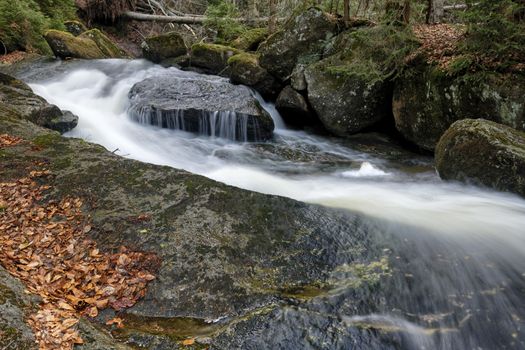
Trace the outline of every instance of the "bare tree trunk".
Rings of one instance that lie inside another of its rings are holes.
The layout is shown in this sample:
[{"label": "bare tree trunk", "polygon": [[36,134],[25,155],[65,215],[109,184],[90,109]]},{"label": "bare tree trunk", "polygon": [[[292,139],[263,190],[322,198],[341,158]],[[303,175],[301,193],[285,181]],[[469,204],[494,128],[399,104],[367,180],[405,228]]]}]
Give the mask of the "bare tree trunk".
[{"label": "bare tree trunk", "polygon": [[344,10],[343,19],[346,26],[348,26],[350,18],[350,0],[344,0]]},{"label": "bare tree trunk", "polygon": [[270,13],[268,27],[269,32],[272,33],[276,30],[277,14],[277,0],[269,0],[269,5]]},{"label": "bare tree trunk", "polygon": [[444,15],[444,0],[428,0],[428,4],[427,21],[428,24],[434,24],[441,23],[443,19]]}]

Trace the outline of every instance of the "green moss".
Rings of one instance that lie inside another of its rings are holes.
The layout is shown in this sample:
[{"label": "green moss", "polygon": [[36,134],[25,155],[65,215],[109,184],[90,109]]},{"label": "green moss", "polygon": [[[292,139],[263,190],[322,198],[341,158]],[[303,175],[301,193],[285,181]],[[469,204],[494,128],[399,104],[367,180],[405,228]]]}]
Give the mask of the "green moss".
[{"label": "green moss", "polygon": [[40,135],[35,138],[32,140],[34,144],[40,147],[45,148],[52,146],[63,139],[62,138],[58,133],[50,133],[48,134]]},{"label": "green moss", "polygon": [[86,26],[81,22],[76,20],[69,20],[64,22],[64,25],[67,31],[76,36],[80,35],[88,30]]},{"label": "green moss", "polygon": [[45,38],[49,45],[52,49],[56,56],[63,58],[71,57],[76,58],[94,59],[101,58],[105,58],[106,56],[97,45],[95,41],[87,37],[75,37],[72,33],[56,30],[49,30],[44,35]]},{"label": "green moss", "polygon": [[231,42],[231,46],[238,49],[242,50],[246,50],[255,51],[260,43],[265,40],[268,35],[268,28],[254,28],[244,32],[237,38]]},{"label": "green moss", "polygon": [[191,49],[193,54],[209,53],[210,52],[218,54],[222,56],[227,56],[236,55],[242,52],[235,48],[228,46],[217,44],[202,43],[198,43],[193,45]]},{"label": "green moss", "polygon": [[259,64],[258,60],[258,56],[255,54],[248,53],[242,52],[244,53],[237,54],[233,56],[228,59],[228,65],[232,65],[239,64],[256,66]]},{"label": "green moss", "polygon": [[102,53],[108,58],[125,58],[129,56],[110,39],[98,29],[92,29],[81,34],[78,38],[88,38],[94,41]]}]

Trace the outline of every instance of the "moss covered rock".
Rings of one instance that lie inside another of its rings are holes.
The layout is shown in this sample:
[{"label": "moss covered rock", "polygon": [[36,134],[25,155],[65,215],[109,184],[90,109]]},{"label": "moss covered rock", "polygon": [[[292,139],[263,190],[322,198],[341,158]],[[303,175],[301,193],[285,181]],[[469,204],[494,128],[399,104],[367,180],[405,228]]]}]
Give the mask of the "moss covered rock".
[{"label": "moss covered rock", "polygon": [[268,28],[254,28],[249,30],[245,31],[237,38],[231,42],[231,46],[240,50],[247,51],[256,51],[258,48],[260,43],[266,39],[268,35]]},{"label": "moss covered rock", "polygon": [[227,76],[229,75],[228,68],[228,59],[242,52],[235,48],[223,45],[203,43],[197,43],[192,46],[191,51],[191,64],[200,68],[211,74],[218,74]]},{"label": "moss covered rock", "polygon": [[446,131],[439,141],[436,147],[436,165],[440,176],[444,179],[450,179],[480,184],[500,190],[517,193],[525,197],[525,133],[494,122],[481,119],[465,119],[456,122]]},{"label": "moss covered rock", "polygon": [[390,84],[386,81],[366,75],[352,74],[338,69],[345,66],[345,62],[340,61],[338,57],[334,56],[307,67],[305,71],[309,101],[326,129],[339,136],[348,136],[356,133],[380,121],[390,115],[389,105],[390,101]]},{"label": "moss covered rock", "polygon": [[171,32],[164,34],[150,37],[145,39],[141,46],[144,58],[156,63],[159,63],[167,59],[174,58],[185,55],[187,52],[187,47],[184,40],[181,35],[175,32]]},{"label": "moss covered rock", "polygon": [[525,76],[514,74],[507,75],[495,73],[480,72],[451,77],[439,68],[425,64],[418,64],[406,71],[395,83],[393,103],[393,111],[397,129],[409,140],[424,149],[433,150],[439,139],[452,123],[460,119],[473,118],[483,118],[507,125],[520,130],[525,130]]},{"label": "moss covered rock", "polygon": [[0,111],[7,116],[28,120],[38,125],[46,127],[63,133],[69,131],[77,125],[78,121],[78,117],[69,112],[62,112],[57,106],[50,104],[43,98],[34,94],[30,87],[23,82],[8,75],[0,73]]},{"label": "moss covered rock", "polygon": [[79,40],[80,39],[84,38],[93,40],[97,46],[103,54],[105,58],[125,58],[129,57],[129,55],[98,29],[92,29],[85,32],[78,36]]},{"label": "moss covered rock", "polygon": [[263,68],[260,66],[258,56],[250,53],[240,53],[229,58],[227,63],[229,67],[231,81],[236,84],[241,84],[253,87],[263,95],[266,96],[272,96],[276,95],[280,84]]},{"label": "moss covered rock", "polygon": [[320,59],[328,41],[337,34],[337,20],[329,14],[317,8],[311,8],[298,16],[293,17],[287,22],[282,30],[272,35],[264,42],[260,45],[259,50],[261,65],[277,78],[283,81],[289,77],[297,63],[310,63],[318,61]]},{"label": "moss covered rock", "polygon": [[63,23],[67,31],[75,36],[78,36],[83,33],[87,31],[88,31],[88,29],[82,22],[74,20],[70,20]]},{"label": "moss covered rock", "polygon": [[44,37],[48,43],[56,57],[63,58],[73,58],[96,59],[107,58],[101,50],[91,38],[77,37],[70,33],[56,30],[50,30],[45,33]]}]

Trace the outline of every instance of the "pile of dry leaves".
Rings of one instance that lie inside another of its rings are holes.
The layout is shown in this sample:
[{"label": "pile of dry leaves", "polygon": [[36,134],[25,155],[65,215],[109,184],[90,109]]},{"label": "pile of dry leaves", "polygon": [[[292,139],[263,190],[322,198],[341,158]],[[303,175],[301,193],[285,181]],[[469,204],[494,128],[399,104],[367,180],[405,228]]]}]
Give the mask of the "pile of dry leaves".
[{"label": "pile of dry leaves", "polygon": [[[40,349],[72,349],[73,345],[83,343],[76,326],[81,316],[96,317],[99,311],[109,307],[118,310],[132,306],[145,294],[147,283],[155,278],[153,272],[158,263],[158,258],[153,254],[129,251],[125,247],[113,254],[101,252],[94,241],[89,239],[86,234],[92,229],[81,210],[82,202],[79,198],[64,198],[59,201],[48,201],[42,204],[43,192],[49,190],[49,186],[38,184],[53,174],[41,168],[44,164],[38,164],[39,169],[30,171],[29,175],[14,182],[0,183],[0,262],[3,267],[24,283],[28,291],[41,297],[42,301],[38,311],[29,317],[28,322],[33,329]],[[8,135],[0,135],[0,148],[9,147],[25,141]]]},{"label": "pile of dry leaves", "polygon": [[437,64],[442,68],[447,68],[450,62],[456,57],[459,43],[465,35],[465,28],[457,25],[443,24],[430,25],[422,24],[413,27],[413,32],[422,45],[420,50],[427,58],[428,62]]}]

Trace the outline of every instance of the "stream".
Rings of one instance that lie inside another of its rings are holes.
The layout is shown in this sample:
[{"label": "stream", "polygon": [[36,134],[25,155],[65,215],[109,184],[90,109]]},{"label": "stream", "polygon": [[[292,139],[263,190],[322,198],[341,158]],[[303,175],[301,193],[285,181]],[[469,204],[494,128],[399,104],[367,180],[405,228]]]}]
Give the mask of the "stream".
[{"label": "stream", "polygon": [[[276,126],[274,140],[262,143],[244,143],[139,124],[127,117],[128,93],[134,84],[146,78],[165,75],[167,69],[141,60],[104,60],[45,66],[46,73],[36,70],[21,75],[35,91],[52,103],[79,116],[79,126],[65,135],[99,144],[119,155],[141,161],[183,169],[231,185],[258,192],[283,196],[306,202],[360,213],[373,219],[386,241],[396,242],[385,253],[398,273],[380,286],[382,297],[373,301],[374,307],[351,304],[351,300],[356,297],[351,288],[342,284],[336,292],[281,310],[275,321],[288,329],[288,333],[270,329],[250,344],[253,349],[281,343],[280,348],[435,349],[525,349],[525,200],[517,196],[463,184],[441,181],[435,171],[431,158],[410,153],[376,133],[345,140],[287,129],[273,105],[256,96],[271,115]],[[170,73],[186,77],[207,79],[199,74],[170,68]],[[356,344],[355,328],[375,334]],[[309,339],[309,346],[289,339]]]}]

